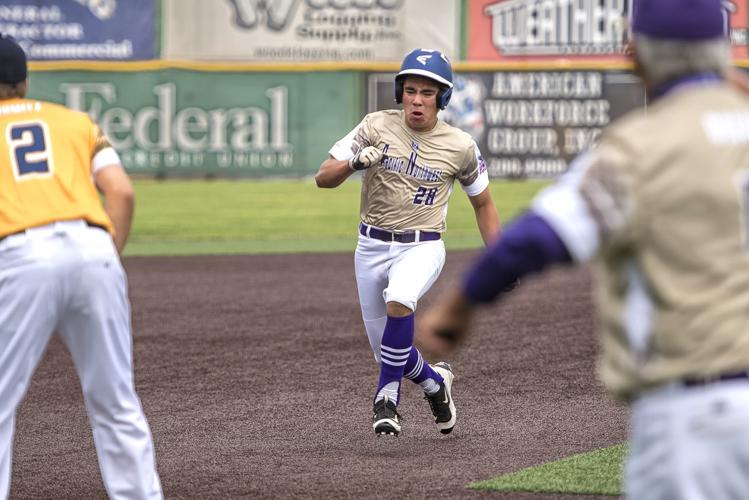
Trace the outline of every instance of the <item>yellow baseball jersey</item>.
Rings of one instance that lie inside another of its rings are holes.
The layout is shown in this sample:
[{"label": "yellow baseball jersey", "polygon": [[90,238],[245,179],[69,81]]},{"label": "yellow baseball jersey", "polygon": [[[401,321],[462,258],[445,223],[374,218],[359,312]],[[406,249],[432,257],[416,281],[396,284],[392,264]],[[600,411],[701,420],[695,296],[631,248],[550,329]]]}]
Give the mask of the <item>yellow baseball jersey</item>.
[{"label": "yellow baseball jersey", "polygon": [[331,148],[330,155],[339,160],[349,160],[362,148],[372,145],[384,152],[384,158],[379,164],[369,168],[363,172],[360,211],[361,220],[367,224],[395,231],[416,230],[442,232],[446,229],[445,217],[453,185],[456,178],[468,196],[476,196],[485,190],[489,183],[486,165],[475,142],[470,135],[440,120],[433,129],[427,132],[416,132],[407,126],[402,110],[387,110],[368,114],[358,126]]},{"label": "yellow baseball jersey", "polygon": [[52,103],[25,99],[0,100],[0,186],[0,237],[21,231],[28,228],[63,220],[84,219],[91,223],[105,227],[112,233],[113,226],[103,207],[93,181],[92,160],[96,153],[111,146],[98,128],[87,115]]},{"label": "yellow baseball jersey", "polygon": [[645,112],[637,111],[614,124],[603,134],[599,147],[577,161],[557,185],[546,190],[534,203],[534,210],[549,222],[578,261],[595,260],[599,322],[602,333],[601,379],[615,395],[628,399],[648,388],[675,380],[716,376],[749,369],[749,98],[724,83],[686,84],[655,101]]}]

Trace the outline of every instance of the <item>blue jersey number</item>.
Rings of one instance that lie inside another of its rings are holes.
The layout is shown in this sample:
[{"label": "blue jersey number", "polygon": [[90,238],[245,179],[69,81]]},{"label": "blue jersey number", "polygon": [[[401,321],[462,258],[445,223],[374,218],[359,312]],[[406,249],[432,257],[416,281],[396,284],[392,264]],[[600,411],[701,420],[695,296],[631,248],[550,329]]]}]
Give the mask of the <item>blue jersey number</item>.
[{"label": "blue jersey number", "polygon": [[41,122],[21,123],[10,124],[7,133],[7,137],[10,149],[11,162],[14,167],[17,178],[31,174],[49,174],[52,169],[46,125]]},{"label": "blue jersey number", "polygon": [[424,187],[419,187],[412,203],[416,204],[433,205],[435,197],[437,192],[437,188],[432,188],[428,189]]}]

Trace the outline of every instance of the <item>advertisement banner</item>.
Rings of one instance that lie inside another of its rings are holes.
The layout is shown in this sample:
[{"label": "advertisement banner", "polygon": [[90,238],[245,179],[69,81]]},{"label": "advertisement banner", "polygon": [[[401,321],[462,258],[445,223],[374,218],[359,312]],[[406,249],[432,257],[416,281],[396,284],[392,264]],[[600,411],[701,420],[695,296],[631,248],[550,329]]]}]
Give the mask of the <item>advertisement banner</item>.
[{"label": "advertisement banner", "polygon": [[332,143],[347,133],[360,117],[359,77],[351,73],[283,73],[209,72],[168,69],[138,72],[50,72],[38,71],[31,74],[30,97],[59,103],[87,113],[99,124],[121,156],[124,165],[130,173],[161,177],[193,176],[240,177],[298,177],[315,173]]},{"label": "advertisement banner", "polygon": [[522,57],[620,57],[626,36],[631,2],[624,0],[581,0],[572,2],[568,0],[469,0],[468,25],[468,60],[499,60]]},{"label": "advertisement banner", "polygon": [[[468,0],[467,33],[467,59],[480,61],[515,60],[519,58],[571,58],[620,59],[632,13],[632,2],[627,0],[486,0]],[[749,39],[749,11],[747,7],[748,0],[724,0],[728,30],[733,46],[734,58],[747,59]]]},{"label": "advertisement banner", "polygon": [[[638,79],[627,72],[576,70],[572,71],[513,71],[461,73],[455,74],[453,95],[447,109],[440,113],[441,118],[469,133],[474,137],[486,160],[490,178],[537,178],[554,177],[565,171],[573,158],[591,146],[599,137],[604,127],[629,110],[643,106],[645,101],[644,91]],[[393,74],[374,73],[369,75],[369,112],[393,107]]]},{"label": "advertisement banner", "polygon": [[31,60],[131,60],[155,58],[155,0],[44,0],[4,0],[0,6],[0,32],[16,38]]},{"label": "advertisement banner", "polygon": [[749,0],[723,0],[730,14],[730,36],[733,49],[733,55],[735,59],[749,59]]},{"label": "advertisement banner", "polygon": [[256,62],[377,61],[400,61],[407,52],[418,47],[439,49],[452,58],[458,57],[458,27],[460,20],[460,0],[330,0],[229,0],[209,2],[202,0],[164,0],[164,57],[170,59],[237,60]]}]

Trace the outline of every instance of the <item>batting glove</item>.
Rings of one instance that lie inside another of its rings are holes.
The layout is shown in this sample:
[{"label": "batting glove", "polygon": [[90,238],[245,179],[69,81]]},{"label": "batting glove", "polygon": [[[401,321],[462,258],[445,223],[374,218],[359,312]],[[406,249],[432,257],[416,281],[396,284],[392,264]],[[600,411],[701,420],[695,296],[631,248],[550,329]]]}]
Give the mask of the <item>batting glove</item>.
[{"label": "batting glove", "polygon": [[381,161],[384,155],[382,151],[373,146],[368,146],[361,149],[354,157],[349,160],[349,167],[355,171],[367,169]]}]

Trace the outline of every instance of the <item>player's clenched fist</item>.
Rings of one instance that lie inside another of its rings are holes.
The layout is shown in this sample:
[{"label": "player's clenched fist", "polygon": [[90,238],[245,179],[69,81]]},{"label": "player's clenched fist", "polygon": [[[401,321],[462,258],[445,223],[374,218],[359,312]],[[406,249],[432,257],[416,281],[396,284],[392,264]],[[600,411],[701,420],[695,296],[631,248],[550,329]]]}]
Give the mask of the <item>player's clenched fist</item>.
[{"label": "player's clenched fist", "polygon": [[368,146],[361,149],[354,157],[349,160],[349,167],[353,170],[364,170],[380,162],[384,154],[382,151],[373,146]]}]

